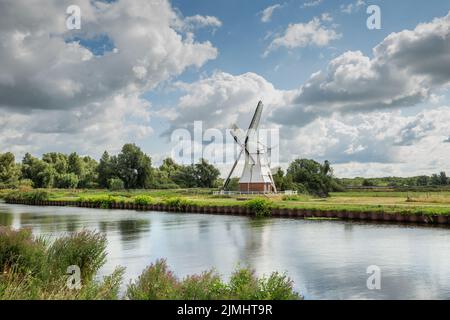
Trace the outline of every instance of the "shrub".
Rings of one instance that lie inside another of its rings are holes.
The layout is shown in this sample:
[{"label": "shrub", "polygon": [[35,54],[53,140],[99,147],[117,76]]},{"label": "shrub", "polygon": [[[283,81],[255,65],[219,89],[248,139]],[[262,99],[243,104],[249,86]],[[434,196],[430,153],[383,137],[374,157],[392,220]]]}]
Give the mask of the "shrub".
[{"label": "shrub", "polygon": [[144,270],[135,283],[132,283],[128,286],[126,295],[128,299],[137,300],[163,300],[176,299],[179,288],[179,283],[172,271],[169,270],[165,260],[157,260],[157,261]]},{"label": "shrub", "polygon": [[36,190],[32,191],[25,192],[19,191],[15,191],[8,193],[5,197],[6,200],[16,200],[37,201],[45,201],[49,199],[49,194],[47,191],[41,190]]},{"label": "shrub", "polygon": [[45,256],[45,245],[43,241],[37,241],[33,238],[31,230],[28,229],[14,230],[4,227],[0,227],[0,274],[3,273],[15,272],[21,274],[35,274],[40,272],[43,268]]},{"label": "shrub", "polygon": [[271,210],[273,205],[271,201],[263,198],[257,198],[247,201],[246,206],[258,217],[266,217],[271,216]]},{"label": "shrub", "polygon": [[134,197],[134,203],[137,205],[149,205],[155,203],[154,199],[152,197],[144,195],[139,195]]},{"label": "shrub", "polygon": [[254,271],[244,268],[237,269],[232,275],[228,284],[222,281],[221,277],[213,270],[205,272],[199,275],[194,275],[188,276],[181,280],[177,279],[169,269],[165,260],[159,260],[144,271],[135,282],[130,283],[127,289],[126,298],[130,299],[145,300],[164,300],[168,299],[179,300],[226,300],[230,299],[249,300],[259,299],[284,300],[288,300],[301,299],[301,296],[293,290],[292,281],[284,275],[273,273],[267,278],[258,279],[255,275]]},{"label": "shrub", "polygon": [[81,274],[83,280],[91,280],[95,274],[106,261],[106,237],[101,234],[88,231],[83,231],[66,237],[61,238],[55,241],[48,250],[48,255],[49,263],[53,272],[57,274],[65,274],[68,266],[75,265],[80,266]]},{"label": "shrub", "polygon": [[187,206],[191,204],[191,202],[184,198],[177,197],[173,198],[169,198],[165,200],[165,203],[167,206],[175,208],[177,210],[184,210]]},{"label": "shrub", "polygon": [[77,187],[79,182],[79,179],[77,175],[73,173],[69,173],[65,174],[61,174],[56,176],[56,182],[55,180],[56,186],[57,188],[68,189],[73,189]]},{"label": "shrub", "polygon": [[203,273],[199,275],[195,275],[187,276],[182,282],[180,286],[180,299],[187,300],[218,300],[223,299],[228,296],[228,289],[227,285],[223,283],[219,275],[212,270]]},{"label": "shrub", "polygon": [[115,191],[122,190],[125,188],[124,183],[120,178],[113,178],[108,180],[108,189],[112,191]]}]

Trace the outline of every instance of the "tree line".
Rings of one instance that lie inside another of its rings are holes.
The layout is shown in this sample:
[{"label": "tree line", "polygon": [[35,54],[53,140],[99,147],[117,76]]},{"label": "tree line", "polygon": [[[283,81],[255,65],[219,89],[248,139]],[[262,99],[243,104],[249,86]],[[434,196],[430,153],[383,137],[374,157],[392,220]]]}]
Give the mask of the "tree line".
[{"label": "tree line", "polygon": [[171,159],[165,159],[160,167],[152,167],[151,157],[146,154],[135,144],[125,144],[118,155],[111,155],[105,150],[99,162],[88,156],[80,156],[76,153],[66,154],[54,152],[44,154],[41,159],[26,153],[21,163],[16,163],[14,154],[9,152],[0,154],[0,188],[16,188],[20,186],[28,186],[36,188],[95,188],[124,189],[149,189],[172,188],[211,188],[215,186],[220,175],[219,170],[202,158],[198,163],[186,166],[177,164]]},{"label": "tree line", "polygon": [[450,179],[444,171],[437,173],[430,176],[424,175],[412,177],[394,177],[372,178],[366,178],[360,177],[349,179],[339,179],[340,184],[346,187],[391,187],[395,188],[410,187],[443,187],[450,186]]},{"label": "tree line", "polygon": [[[219,170],[202,158],[198,163],[189,165],[180,165],[170,158],[165,159],[159,167],[152,167],[152,158],[134,144],[125,144],[118,155],[110,155],[106,150],[98,161],[88,156],[81,156],[76,153],[66,154],[54,152],[45,154],[40,158],[35,157],[28,153],[23,157],[21,163],[17,163],[13,154],[9,152],[0,154],[0,188],[16,188],[20,186],[27,186],[37,188],[107,188],[111,190],[132,189],[165,189],[188,188],[220,188],[223,184]],[[296,190],[302,193],[308,193],[320,196],[327,196],[330,191],[339,191],[343,189],[334,177],[330,163],[326,160],[322,165],[314,160],[298,159],[291,163],[285,173],[281,168],[277,169],[273,175],[278,190]],[[239,190],[238,178],[234,178],[230,186],[230,190]]]}]

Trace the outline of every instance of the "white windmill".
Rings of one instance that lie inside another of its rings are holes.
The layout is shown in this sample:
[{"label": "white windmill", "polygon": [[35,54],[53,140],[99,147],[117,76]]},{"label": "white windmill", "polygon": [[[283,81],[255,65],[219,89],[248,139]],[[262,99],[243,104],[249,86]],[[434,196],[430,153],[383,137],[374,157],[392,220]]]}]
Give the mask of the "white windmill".
[{"label": "white windmill", "polygon": [[266,193],[277,192],[277,190],[271,173],[270,166],[267,158],[265,146],[260,142],[257,130],[258,129],[263,109],[263,104],[260,100],[254,114],[247,132],[245,133],[234,124],[231,133],[235,141],[241,148],[239,155],[234,164],[225,182],[223,189],[226,190],[230,182],[233,173],[243,153],[245,154],[245,164],[239,183],[239,188],[241,192],[247,192],[251,193],[255,192],[260,193]]}]

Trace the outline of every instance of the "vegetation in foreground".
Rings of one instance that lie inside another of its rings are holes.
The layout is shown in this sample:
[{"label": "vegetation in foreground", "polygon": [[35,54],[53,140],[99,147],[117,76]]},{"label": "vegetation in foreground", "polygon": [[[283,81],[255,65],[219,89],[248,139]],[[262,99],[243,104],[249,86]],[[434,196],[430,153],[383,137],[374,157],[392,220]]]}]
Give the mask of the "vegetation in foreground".
[{"label": "vegetation in foreground", "polygon": [[[286,275],[275,272],[267,277],[258,278],[249,268],[238,268],[231,276],[229,282],[224,282],[216,271],[210,270],[198,275],[189,276],[179,280],[168,267],[165,260],[158,260],[143,271],[139,278],[127,285],[124,294],[120,295],[124,269],[120,266],[110,275],[97,282],[94,277],[106,261],[106,238],[99,233],[84,231],[58,239],[51,244],[44,239],[34,237],[29,229],[14,230],[7,228],[0,228],[0,300],[33,299],[45,300],[49,299],[105,300],[125,299],[148,300],[166,299],[207,300],[212,299],[265,300],[288,300],[301,299],[300,295],[293,290],[293,283]],[[67,287],[68,278],[67,266],[78,265],[81,271],[82,287],[78,290]]]}]

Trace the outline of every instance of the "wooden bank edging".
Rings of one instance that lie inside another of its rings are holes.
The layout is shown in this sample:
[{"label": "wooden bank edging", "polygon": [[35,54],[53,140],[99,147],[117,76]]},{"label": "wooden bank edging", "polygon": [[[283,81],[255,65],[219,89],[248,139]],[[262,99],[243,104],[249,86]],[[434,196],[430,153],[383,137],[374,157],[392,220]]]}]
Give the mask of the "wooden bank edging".
[{"label": "wooden bank edging", "polygon": [[[422,224],[445,225],[450,224],[450,216],[446,215],[423,215],[394,213],[372,212],[359,212],[337,211],[328,210],[321,211],[297,208],[296,209],[280,208],[272,208],[272,217],[307,218],[323,218],[358,221],[388,222],[405,223],[417,223]],[[113,203],[109,209],[135,210],[142,211],[158,211],[175,212],[198,213],[228,215],[237,215],[254,216],[253,212],[248,208],[244,206],[205,206],[189,205],[181,209],[162,204],[142,205],[131,203]],[[39,206],[66,206],[90,208],[101,208],[101,204],[88,202],[58,201],[39,201],[17,200],[7,200],[6,203],[11,204],[15,204]]]}]

